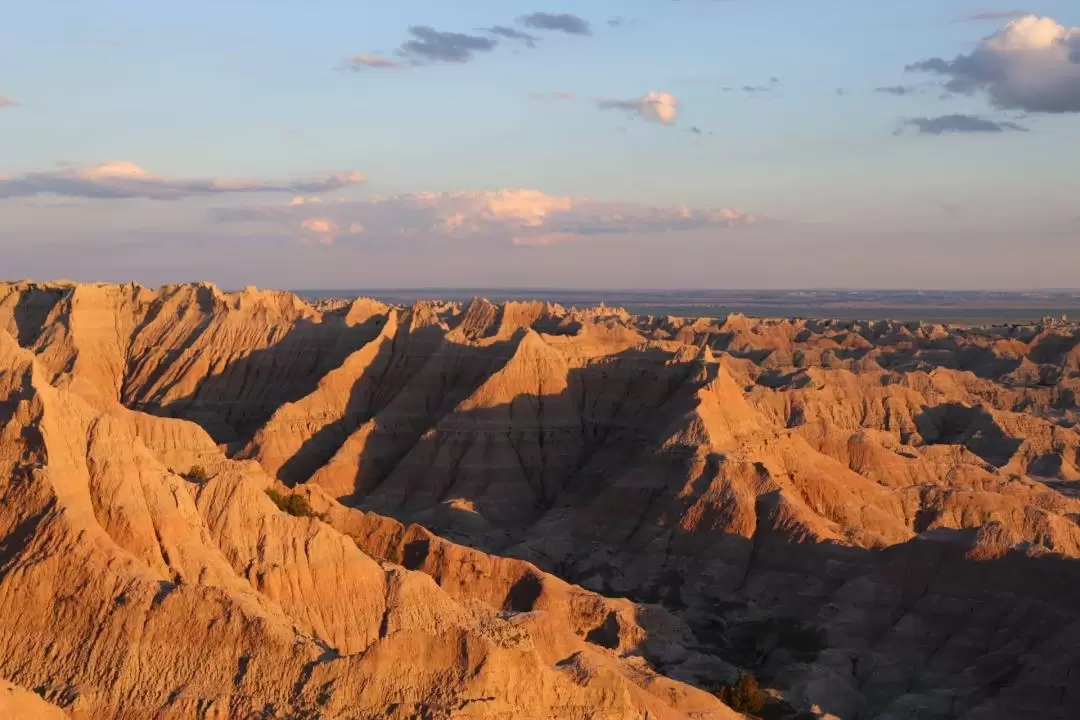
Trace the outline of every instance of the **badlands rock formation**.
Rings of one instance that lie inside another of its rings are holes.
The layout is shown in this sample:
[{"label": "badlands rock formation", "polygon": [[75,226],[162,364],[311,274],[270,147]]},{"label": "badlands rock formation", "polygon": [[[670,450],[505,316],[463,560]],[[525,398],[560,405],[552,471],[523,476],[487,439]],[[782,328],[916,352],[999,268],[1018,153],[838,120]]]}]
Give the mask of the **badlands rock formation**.
[{"label": "badlands rock formation", "polygon": [[[580,310],[536,303],[383,305],[369,299],[312,305],[286,292],[224,293],[209,285],[164,287],[16,283],[0,285],[0,649],[0,703],[50,703],[77,718],[736,718],[714,693],[749,672],[769,689],[769,717],[910,718],[1070,718],[1080,715],[1080,407],[1080,328],[1071,325],[967,329],[917,324],[635,317],[618,310]],[[315,512],[284,513],[265,491],[301,496]]]}]

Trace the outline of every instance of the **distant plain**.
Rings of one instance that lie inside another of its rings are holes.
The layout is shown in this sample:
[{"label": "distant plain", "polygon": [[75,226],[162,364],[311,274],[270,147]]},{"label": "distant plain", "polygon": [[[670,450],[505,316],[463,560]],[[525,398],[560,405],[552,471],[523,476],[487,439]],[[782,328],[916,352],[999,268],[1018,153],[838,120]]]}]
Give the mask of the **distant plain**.
[{"label": "distant plain", "polygon": [[553,289],[461,288],[424,288],[416,289],[298,290],[298,294],[310,300],[367,296],[389,303],[410,304],[418,300],[466,301],[474,297],[484,297],[495,302],[511,300],[541,300],[566,306],[591,307],[603,303],[610,307],[620,307],[633,314],[660,316],[722,317],[735,312],[755,317],[832,318],[843,320],[873,320],[888,319],[906,322],[920,321],[968,325],[1019,324],[1041,320],[1044,316],[1080,318],[1080,290],[1064,290],[1017,292],[976,291],[778,290],[620,290],[600,291]]}]

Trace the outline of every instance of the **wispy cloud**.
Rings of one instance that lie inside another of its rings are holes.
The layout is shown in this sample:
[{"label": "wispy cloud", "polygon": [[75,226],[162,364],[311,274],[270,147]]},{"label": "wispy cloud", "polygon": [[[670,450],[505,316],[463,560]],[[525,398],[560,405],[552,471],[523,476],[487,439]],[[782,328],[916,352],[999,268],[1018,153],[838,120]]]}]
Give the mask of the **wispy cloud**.
[{"label": "wispy cloud", "polygon": [[1017,132],[1027,132],[1027,128],[1010,121],[996,121],[970,115],[958,114],[954,114],[931,118],[911,118],[903,120],[897,133],[902,132],[905,127],[914,128],[919,134],[930,135]]},{"label": "wispy cloud", "polygon": [[555,31],[578,35],[591,35],[591,27],[589,23],[576,15],[568,14],[556,14],[544,12],[536,12],[520,17],[519,22],[527,27],[538,30]]},{"label": "wispy cloud", "polygon": [[981,9],[962,15],[957,18],[957,22],[969,22],[992,21],[1010,20],[1026,16],[1032,14],[1028,11],[1022,10],[995,10]]},{"label": "wispy cloud", "polygon": [[775,91],[779,86],[781,82],[779,78],[774,76],[770,78],[767,83],[757,85],[745,84],[739,87],[729,86],[725,86],[720,89],[727,94],[737,89],[742,92],[749,95],[766,94]]},{"label": "wispy cloud", "polygon": [[933,74],[944,78],[943,87],[947,92],[955,94],[984,94],[995,107],[1038,113],[1074,113],[1080,111],[1080,27],[1067,28],[1051,18],[1028,15],[1009,23],[1001,30],[986,38],[970,53],[958,55],[953,59],[931,58],[908,65],[907,71]]},{"label": "wispy cloud", "polygon": [[678,115],[678,101],[671,93],[653,91],[640,98],[624,99],[601,99],[597,101],[598,107],[603,110],[613,109],[621,110],[640,117],[647,121],[660,123],[666,125],[672,125],[676,122]]},{"label": "wispy cloud", "polygon": [[[476,29],[477,34],[441,31],[426,25],[415,25],[408,28],[408,37],[388,56],[381,53],[369,53],[350,56],[344,62],[344,67],[353,70],[377,70],[398,69],[435,63],[465,63],[474,59],[477,54],[494,51],[503,40],[523,43],[531,48],[536,47],[540,40],[536,35],[508,25],[497,24]],[[590,23],[575,15],[537,12],[519,17],[517,21],[522,26],[536,30],[561,32],[574,35],[591,35]]]},{"label": "wispy cloud", "polygon": [[567,91],[554,91],[550,92],[538,92],[530,93],[529,97],[532,99],[537,100],[562,101],[567,102],[576,100],[577,97],[575,93]]},{"label": "wispy cloud", "polygon": [[897,96],[905,96],[913,94],[919,91],[921,86],[919,85],[894,85],[874,88],[873,92],[880,94],[887,94]]},{"label": "wispy cloud", "polygon": [[151,174],[133,163],[122,161],[112,161],[93,166],[63,168],[57,171],[32,173],[17,175],[0,175],[0,199],[49,195],[78,198],[117,199],[140,198],[158,200],[174,200],[191,197],[246,193],[286,193],[295,194],[329,192],[364,182],[364,177],[358,173],[338,173],[315,178],[280,182],[232,179],[176,179]]},{"label": "wispy cloud", "polygon": [[731,208],[695,208],[683,206],[655,206],[627,203],[598,202],[586,199],[550,195],[534,190],[505,190],[497,191],[445,193],[422,193],[340,202],[313,202],[308,199],[286,205],[266,207],[222,208],[210,213],[216,222],[267,225],[287,233],[325,245],[345,236],[381,237],[422,240],[432,238],[508,241],[520,246],[546,246],[582,241],[599,236],[651,236],[670,232],[712,228],[727,228],[754,223],[755,217]]},{"label": "wispy cloud", "polygon": [[776,89],[780,82],[779,78],[772,77],[767,84],[761,85],[744,85],[741,89],[744,93],[755,94],[772,92]]},{"label": "wispy cloud", "polygon": [[0,96],[0,109],[10,108],[18,105],[18,102],[12,98],[7,96]]},{"label": "wispy cloud", "polygon": [[487,37],[470,35],[463,33],[438,31],[428,26],[413,26],[408,29],[413,38],[402,43],[400,51],[403,55],[422,61],[461,63],[471,60],[476,52],[489,52],[497,47],[497,41]]},{"label": "wispy cloud", "polygon": [[369,54],[367,55],[357,55],[346,59],[345,64],[347,68],[355,70],[370,69],[403,69],[409,66],[405,63],[377,55]]},{"label": "wispy cloud", "polygon": [[508,39],[521,41],[530,47],[535,47],[538,39],[537,37],[514,28],[500,25],[496,25],[486,28],[481,28],[482,31]]}]

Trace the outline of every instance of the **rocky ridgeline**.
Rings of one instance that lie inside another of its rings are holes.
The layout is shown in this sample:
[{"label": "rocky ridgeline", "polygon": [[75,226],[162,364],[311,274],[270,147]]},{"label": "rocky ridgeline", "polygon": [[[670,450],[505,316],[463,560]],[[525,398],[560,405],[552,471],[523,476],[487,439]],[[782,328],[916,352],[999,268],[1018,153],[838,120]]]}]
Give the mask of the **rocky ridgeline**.
[{"label": "rocky ridgeline", "polygon": [[0,703],[41,703],[23,687],[79,718],[415,718],[735,718],[718,691],[751,674],[767,689],[760,712],[771,717],[918,718],[1075,717],[1080,711],[1080,569],[1080,326],[1062,322],[992,328],[960,328],[919,323],[656,318],[538,303],[431,303],[396,308],[365,299],[310,304],[283,292],[225,293],[208,284],[164,287],[17,283],[0,285],[0,672]]}]

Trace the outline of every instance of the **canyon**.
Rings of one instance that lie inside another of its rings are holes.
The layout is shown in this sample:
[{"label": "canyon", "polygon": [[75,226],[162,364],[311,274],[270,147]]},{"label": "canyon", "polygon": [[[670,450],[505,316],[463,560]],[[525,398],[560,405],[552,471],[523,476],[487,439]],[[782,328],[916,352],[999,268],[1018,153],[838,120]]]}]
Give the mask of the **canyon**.
[{"label": "canyon", "polygon": [[[659,317],[541,302],[429,301],[393,306],[369,298],[307,301],[291,293],[250,288],[230,294],[207,283],[166,286],[14,282],[0,284],[0,716],[18,718],[534,718],[721,719],[742,717],[875,719],[1073,718],[1080,707],[1080,325],[1061,322],[969,327],[918,322]],[[763,687],[761,708],[731,707],[726,690],[749,676]]]}]

